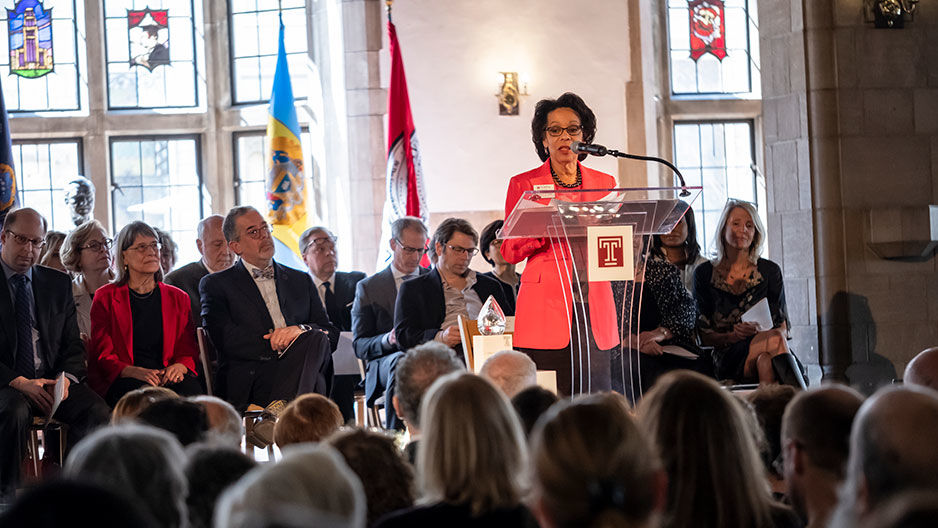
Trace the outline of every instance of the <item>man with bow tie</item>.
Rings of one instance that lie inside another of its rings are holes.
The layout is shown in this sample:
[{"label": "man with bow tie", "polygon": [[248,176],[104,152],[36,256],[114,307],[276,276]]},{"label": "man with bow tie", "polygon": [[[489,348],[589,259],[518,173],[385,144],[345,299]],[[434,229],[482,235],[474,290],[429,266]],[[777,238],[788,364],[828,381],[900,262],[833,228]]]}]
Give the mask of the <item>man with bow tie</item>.
[{"label": "man with bow tie", "polygon": [[254,207],[242,206],[230,210],[223,223],[223,232],[231,250],[241,258],[231,268],[205,277],[200,282],[202,318],[218,354],[219,360],[216,382],[220,396],[242,410],[252,403],[263,407],[276,400],[291,400],[300,394],[313,392],[328,396],[331,390],[333,374],[332,352],[337,347],[339,332],[329,321],[309,274],[273,262],[274,245],[270,227]]}]

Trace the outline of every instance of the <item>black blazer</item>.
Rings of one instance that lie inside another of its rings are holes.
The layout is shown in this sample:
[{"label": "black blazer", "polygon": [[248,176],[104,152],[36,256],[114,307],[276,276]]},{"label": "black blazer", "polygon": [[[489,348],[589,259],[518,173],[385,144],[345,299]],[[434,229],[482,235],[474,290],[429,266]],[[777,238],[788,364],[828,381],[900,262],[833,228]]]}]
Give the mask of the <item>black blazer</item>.
[{"label": "black blazer", "polygon": [[191,308],[190,317],[195,328],[201,326],[201,302],[199,289],[199,285],[202,278],[209,274],[208,270],[204,265],[201,260],[188,264],[171,272],[164,278],[164,282],[169,285],[174,286],[184,291],[189,295]]},{"label": "black blazer", "polygon": [[[402,283],[395,305],[395,334],[402,350],[406,350],[422,343],[433,340],[445,318],[445,301],[442,282],[439,272],[435,268],[428,273]],[[501,307],[508,305],[500,282],[476,272],[476,283],[471,287],[478,295],[483,304],[491,294]]]},{"label": "black blazer", "polygon": [[[201,312],[203,322],[219,355],[219,369],[224,368],[227,363],[234,361],[255,361],[274,358],[276,354],[270,347],[269,342],[263,338],[274,326],[268,309],[253,279],[240,258],[231,268],[205,276],[200,282]],[[339,332],[328,320],[309,274],[279,264],[274,262],[276,289],[282,313],[288,326],[306,324],[324,329],[328,332],[331,350],[335,351],[338,342]]]},{"label": "black blazer", "polygon": [[[383,270],[357,283],[355,299],[352,310],[353,346],[357,357],[366,361],[371,361],[400,350],[400,346],[392,345],[386,349],[383,344],[384,337],[394,328],[394,311],[397,294],[397,289],[390,264]],[[428,273],[429,269],[417,267],[419,276]]]},{"label": "black blazer", "polygon": [[[71,279],[65,273],[39,265],[32,267],[32,286],[39,334],[38,351],[47,370],[43,375],[50,378],[64,371],[81,380],[86,376],[85,349],[80,337],[72,292]],[[4,270],[0,267],[0,348],[0,387],[7,386],[17,375],[14,370],[17,341],[14,307]]]},{"label": "black blazer", "polygon": [[335,305],[330,311],[329,307],[325,307],[327,315],[331,313],[339,313],[338,320],[333,320],[330,316],[330,322],[342,331],[348,331],[352,330],[352,318],[351,313],[353,302],[355,298],[357,284],[367,276],[364,273],[356,271],[351,272],[335,272],[335,283],[333,286]]}]

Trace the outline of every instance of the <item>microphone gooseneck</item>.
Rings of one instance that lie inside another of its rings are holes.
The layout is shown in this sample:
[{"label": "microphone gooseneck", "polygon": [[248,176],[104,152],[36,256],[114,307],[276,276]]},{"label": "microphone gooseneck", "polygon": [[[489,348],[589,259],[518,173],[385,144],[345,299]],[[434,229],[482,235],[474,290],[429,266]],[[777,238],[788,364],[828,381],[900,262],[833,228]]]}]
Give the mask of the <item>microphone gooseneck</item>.
[{"label": "microphone gooseneck", "polygon": [[612,156],[643,161],[651,161],[663,164],[669,168],[679,179],[682,190],[679,194],[681,196],[688,196],[690,195],[684,178],[680,171],[670,162],[662,158],[651,156],[645,156],[626,153],[613,149],[609,149],[604,146],[597,144],[583,143],[576,141],[571,143],[571,148],[574,152],[581,153],[585,153],[597,156],[613,155]]}]

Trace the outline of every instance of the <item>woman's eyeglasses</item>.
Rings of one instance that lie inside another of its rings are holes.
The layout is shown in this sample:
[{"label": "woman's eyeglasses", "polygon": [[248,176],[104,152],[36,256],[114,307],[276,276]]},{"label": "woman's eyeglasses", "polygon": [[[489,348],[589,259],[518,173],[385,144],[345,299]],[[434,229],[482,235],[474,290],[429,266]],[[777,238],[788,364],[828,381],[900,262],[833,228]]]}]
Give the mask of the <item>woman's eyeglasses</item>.
[{"label": "woman's eyeglasses", "polygon": [[127,248],[140,254],[144,254],[148,252],[159,252],[161,248],[161,244],[158,242],[154,242],[147,244],[140,244]]},{"label": "woman's eyeglasses", "polygon": [[98,252],[104,250],[109,250],[113,244],[113,240],[107,238],[102,241],[92,241],[85,244],[79,247],[80,250],[90,250],[94,252]]},{"label": "woman's eyeglasses", "polygon": [[575,136],[581,133],[584,128],[580,125],[571,125],[567,127],[561,127],[556,125],[545,128],[546,133],[553,137],[560,137],[565,130],[570,136]]}]

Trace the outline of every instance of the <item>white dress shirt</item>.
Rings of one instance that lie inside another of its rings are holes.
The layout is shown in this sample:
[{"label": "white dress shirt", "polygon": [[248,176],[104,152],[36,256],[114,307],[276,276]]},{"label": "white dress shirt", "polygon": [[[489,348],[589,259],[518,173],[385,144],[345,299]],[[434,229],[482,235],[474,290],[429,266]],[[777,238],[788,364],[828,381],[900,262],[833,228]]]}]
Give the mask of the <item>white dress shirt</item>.
[{"label": "white dress shirt", "polygon": [[[321,302],[323,307],[326,308],[326,286],[324,285],[325,281],[320,280],[316,275],[311,272],[309,273],[316,287]],[[329,285],[334,294],[335,291],[335,278],[336,276],[334,272],[328,279]]]},{"label": "white dress shirt", "polygon": [[275,329],[283,328],[287,326],[281,310],[277,293],[275,279],[264,279],[259,277],[255,278],[252,271],[256,269],[262,269],[254,266],[242,259],[243,264],[254,281],[266,305],[274,325]]}]

